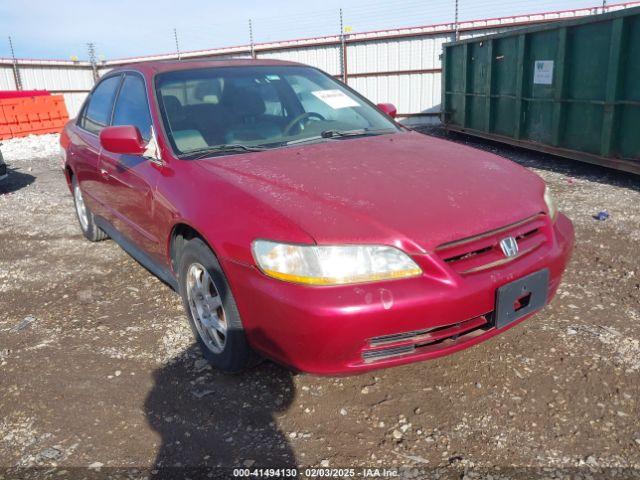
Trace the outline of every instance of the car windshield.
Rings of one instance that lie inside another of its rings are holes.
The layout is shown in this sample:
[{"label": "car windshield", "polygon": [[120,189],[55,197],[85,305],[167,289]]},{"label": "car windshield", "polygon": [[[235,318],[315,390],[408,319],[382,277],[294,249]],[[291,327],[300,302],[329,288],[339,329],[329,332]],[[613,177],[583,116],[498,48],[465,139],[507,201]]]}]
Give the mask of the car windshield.
[{"label": "car windshield", "polygon": [[398,132],[398,127],[366,100],[329,76],[313,68],[300,66],[245,66],[182,70],[159,74],[156,78],[156,90],[166,132],[176,153],[183,157],[213,153],[240,152],[307,142],[340,140],[358,136]]}]

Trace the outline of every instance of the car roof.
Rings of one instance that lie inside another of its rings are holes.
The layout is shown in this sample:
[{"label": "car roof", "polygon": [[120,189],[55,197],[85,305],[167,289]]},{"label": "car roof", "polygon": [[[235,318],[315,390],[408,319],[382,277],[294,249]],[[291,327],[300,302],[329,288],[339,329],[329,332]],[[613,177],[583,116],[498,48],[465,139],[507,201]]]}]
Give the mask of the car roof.
[{"label": "car roof", "polygon": [[127,70],[135,70],[153,75],[153,74],[174,71],[205,68],[238,67],[249,66],[304,66],[303,64],[279,60],[251,59],[199,59],[197,60],[163,60],[134,63],[114,68],[110,73]]}]

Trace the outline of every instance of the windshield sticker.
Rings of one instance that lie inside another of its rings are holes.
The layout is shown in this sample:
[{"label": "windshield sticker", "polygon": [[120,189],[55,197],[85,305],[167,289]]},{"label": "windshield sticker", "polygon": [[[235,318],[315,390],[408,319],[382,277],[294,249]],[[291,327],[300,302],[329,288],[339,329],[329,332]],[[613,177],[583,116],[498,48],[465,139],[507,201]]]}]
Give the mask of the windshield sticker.
[{"label": "windshield sticker", "polygon": [[343,92],[337,89],[331,90],[325,90],[310,92],[315,96],[322,101],[334,109],[339,109],[351,107],[357,107],[361,106],[360,104],[348,96]]},{"label": "windshield sticker", "polygon": [[280,79],[279,75],[275,74],[267,74],[266,77],[267,80],[270,81],[275,81],[280,80]]}]

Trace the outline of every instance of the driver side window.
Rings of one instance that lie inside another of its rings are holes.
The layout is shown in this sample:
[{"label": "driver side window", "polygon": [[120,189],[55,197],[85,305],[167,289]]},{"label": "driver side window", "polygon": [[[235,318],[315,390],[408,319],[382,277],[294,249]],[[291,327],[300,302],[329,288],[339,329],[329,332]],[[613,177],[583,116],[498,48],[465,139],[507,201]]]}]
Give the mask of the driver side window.
[{"label": "driver side window", "polygon": [[116,75],[102,80],[92,93],[88,103],[84,110],[79,122],[79,126],[85,130],[97,135],[105,127],[109,125],[115,95],[121,79],[121,75]]}]

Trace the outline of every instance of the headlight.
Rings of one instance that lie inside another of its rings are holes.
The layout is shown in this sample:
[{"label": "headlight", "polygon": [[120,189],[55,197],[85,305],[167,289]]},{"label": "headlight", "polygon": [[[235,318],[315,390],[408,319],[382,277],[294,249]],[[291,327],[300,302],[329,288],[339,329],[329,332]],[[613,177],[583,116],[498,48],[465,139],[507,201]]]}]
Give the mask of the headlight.
[{"label": "headlight", "polygon": [[422,274],[420,267],[405,253],[393,247],[385,246],[360,246],[356,245],[330,246],[294,245],[261,240],[255,240],[252,247],[254,258],[262,271],[267,275],[281,280],[312,285],[336,285],[414,277]]},{"label": "headlight", "polygon": [[545,185],[544,200],[547,206],[549,215],[552,221],[554,221],[558,212],[557,206],[553,197],[547,185],[546,187]]}]

